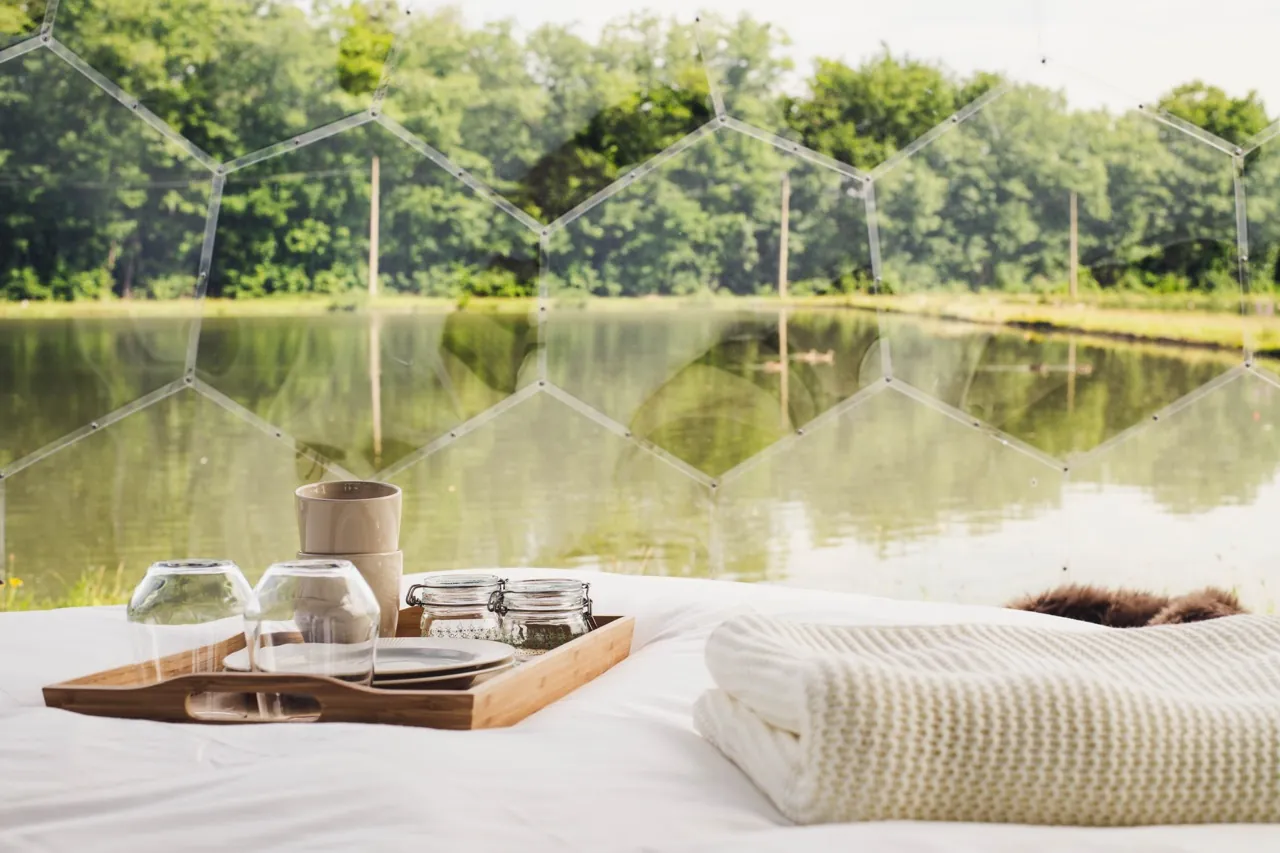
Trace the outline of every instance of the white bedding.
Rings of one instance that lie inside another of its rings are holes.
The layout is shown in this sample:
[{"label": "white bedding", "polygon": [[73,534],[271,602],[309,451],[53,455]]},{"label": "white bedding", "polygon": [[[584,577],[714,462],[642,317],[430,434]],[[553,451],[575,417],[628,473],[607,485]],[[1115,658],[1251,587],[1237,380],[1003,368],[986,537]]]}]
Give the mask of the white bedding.
[{"label": "white bedding", "polygon": [[[604,676],[510,730],[462,732],[338,724],[278,726],[183,726],[87,717],[42,707],[41,686],[121,663],[131,657],[120,608],[0,615],[0,851],[415,851],[651,851],[655,853],[770,853],[786,851],[1084,851],[1272,851],[1280,849],[1280,826],[1221,826],[1094,830],[909,823],[791,827],[741,773],[692,730],[690,708],[711,682],[702,659],[706,636],[725,616],[749,609],[884,624],[920,624],[978,620],[1025,623],[1051,619],[1031,614],[708,581],[587,575],[599,613],[633,613],[639,618],[632,657]],[[509,577],[546,573],[507,571]]]}]

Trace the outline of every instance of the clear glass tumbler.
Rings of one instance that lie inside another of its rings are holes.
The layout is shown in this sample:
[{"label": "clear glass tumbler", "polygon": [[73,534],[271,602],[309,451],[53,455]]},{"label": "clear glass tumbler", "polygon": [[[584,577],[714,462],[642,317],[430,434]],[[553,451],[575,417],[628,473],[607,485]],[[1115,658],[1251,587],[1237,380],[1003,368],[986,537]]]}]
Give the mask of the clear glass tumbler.
[{"label": "clear glass tumbler", "polygon": [[[244,645],[245,615],[254,594],[239,567],[229,560],[203,559],[181,559],[155,562],[135,589],[126,610],[136,658],[148,681],[156,682],[188,673],[200,674],[220,671],[223,659]],[[188,708],[195,716],[244,716],[243,702],[233,696],[203,692],[188,700]]]},{"label": "clear glass tumbler", "polygon": [[[367,686],[372,680],[380,615],[380,609],[373,591],[351,562],[344,560],[307,559],[277,563],[270,566],[253,591],[253,597],[245,618],[250,667],[254,672],[324,676]],[[260,693],[258,699],[260,714],[274,718],[313,718],[320,710],[314,701],[298,696]]]}]

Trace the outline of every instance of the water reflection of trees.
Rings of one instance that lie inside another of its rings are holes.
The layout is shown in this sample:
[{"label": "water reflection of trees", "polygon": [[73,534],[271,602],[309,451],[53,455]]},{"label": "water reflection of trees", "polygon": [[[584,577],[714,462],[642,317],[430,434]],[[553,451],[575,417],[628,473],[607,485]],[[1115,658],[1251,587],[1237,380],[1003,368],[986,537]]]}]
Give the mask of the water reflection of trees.
[{"label": "water reflection of trees", "polygon": [[[815,547],[854,537],[882,550],[897,542],[931,537],[956,524],[975,534],[992,532],[1008,519],[1033,517],[1059,505],[1058,471],[904,395],[888,389],[830,424],[821,426],[784,451],[772,455],[726,485],[720,497],[735,537],[758,537],[769,529],[765,521],[780,502],[802,505]],[[767,550],[767,542],[754,542],[759,550]]]},{"label": "water reflection of trees", "polygon": [[524,315],[454,313],[402,315],[328,315],[304,318],[208,318],[202,328],[199,374],[214,386],[329,459],[358,474],[369,475],[393,463],[516,391],[522,374],[536,357],[536,326]]},{"label": "water reflection of trees", "polygon": [[[1071,485],[1080,490],[1140,488],[1168,513],[1202,513],[1223,505],[1249,505],[1280,469],[1280,389],[1250,374],[1219,387],[1156,424],[1150,413],[1224,372],[1231,357],[1095,340],[1076,341],[1076,362],[1092,366],[1070,392],[1064,375],[1025,367],[1066,362],[1069,339],[895,319],[888,324],[896,375],[1053,454],[1093,448],[1132,425],[1145,425],[1131,437],[1071,464]],[[411,547],[423,568],[521,564],[602,565],[626,571],[703,572],[711,570],[709,491],[671,466],[557,401],[539,395],[401,473],[399,480],[413,495]],[[865,312],[788,311],[785,328],[789,361],[784,405],[779,314],[685,309],[666,316],[583,311],[551,318],[547,346],[552,379],[689,464],[718,476],[878,379],[881,324]],[[369,344],[379,342],[382,458],[387,465],[507,396],[530,380],[540,347],[528,316],[461,313],[445,315],[329,315],[301,318],[206,318],[201,344],[201,377],[313,448],[359,474],[375,470]],[[721,528],[739,569],[777,549],[798,547],[778,525],[796,518],[817,546],[851,538],[882,550],[947,534],[991,534],[1007,521],[1051,517],[1061,498],[1055,469],[890,388],[733,477],[719,490]],[[33,571],[60,569],[55,553],[33,541],[56,542],[63,518],[52,502],[60,493],[105,521],[78,534],[70,556],[183,552],[156,495],[223,494],[240,471],[278,471],[281,446],[209,404],[208,429],[194,437],[190,426],[166,426],[168,403],[121,423],[13,479],[8,490],[8,537],[22,559],[42,561]],[[4,422],[5,442],[26,446],[61,435],[82,400],[94,401],[108,379],[112,393],[136,396],[137,334],[163,334],[128,321],[23,324],[1,339],[12,354],[1,374],[20,397],[21,417]],[[271,474],[266,488],[287,495],[287,483],[318,471]],[[637,335],[661,342],[648,351],[636,346]],[[205,469],[190,462],[196,451],[215,465]]]},{"label": "water reflection of trees", "polygon": [[[804,314],[759,314],[741,320],[723,331],[721,339],[679,370],[645,400],[629,421],[632,430],[708,473],[718,475],[756,454],[880,377],[879,351],[880,335],[873,315]],[[786,335],[787,349],[784,357],[781,336]]]},{"label": "water reflection of trees", "polygon": [[1247,506],[1254,502],[1260,489],[1275,482],[1280,464],[1280,387],[1252,375],[1245,375],[1196,399],[1193,403],[1072,470],[1072,481],[1093,489],[1118,485],[1139,487],[1170,513],[1203,513],[1222,506]]},{"label": "water reflection of trees", "polygon": [[966,324],[924,323],[886,318],[895,374],[946,403],[967,411],[983,421],[1062,459],[1087,451],[1195,390],[1239,362],[1233,354],[1188,350],[981,328]]}]

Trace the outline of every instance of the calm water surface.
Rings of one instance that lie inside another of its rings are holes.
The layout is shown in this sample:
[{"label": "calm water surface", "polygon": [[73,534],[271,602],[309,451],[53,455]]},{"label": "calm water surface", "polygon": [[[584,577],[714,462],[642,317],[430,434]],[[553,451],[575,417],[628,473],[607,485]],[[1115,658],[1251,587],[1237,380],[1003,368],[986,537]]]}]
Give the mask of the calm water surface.
[{"label": "calm water surface", "polygon": [[[554,312],[542,331],[525,315],[475,313],[206,319],[200,331],[197,379],[257,416],[248,418],[190,389],[179,392],[3,480],[6,572],[40,596],[56,601],[89,567],[121,568],[130,584],[153,559],[192,554],[233,557],[253,575],[296,548],[291,491],[297,484],[328,476],[388,477],[406,488],[404,545],[410,570],[528,565],[600,568],[639,573],[711,575],[935,599],[991,602],[1067,579],[1178,589],[1206,581],[1239,587],[1255,605],[1269,606],[1279,548],[1270,527],[1280,508],[1280,390],[1264,372],[1227,375],[1240,359],[1224,354],[885,317],[854,311],[679,310]],[[182,378],[191,320],[0,321],[0,468],[119,407]],[[536,384],[540,357],[550,382],[605,416],[600,420]],[[477,426],[472,419],[532,384],[539,392]],[[1221,384],[1158,420],[1153,415],[1215,380]]]}]

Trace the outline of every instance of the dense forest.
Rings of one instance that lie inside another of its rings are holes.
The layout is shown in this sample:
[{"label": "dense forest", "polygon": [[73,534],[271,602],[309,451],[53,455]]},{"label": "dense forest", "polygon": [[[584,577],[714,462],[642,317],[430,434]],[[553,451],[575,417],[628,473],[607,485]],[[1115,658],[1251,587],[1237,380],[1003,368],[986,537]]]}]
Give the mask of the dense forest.
[{"label": "dense forest", "polygon": [[[777,288],[780,253],[792,294],[845,292],[875,288],[867,215],[873,199],[883,263],[881,289],[1065,290],[1075,252],[1080,287],[1168,292],[1234,290],[1238,278],[1234,160],[1229,154],[1149,116],[1157,105],[1121,112],[1070,103],[1064,91],[1072,73],[1054,66],[1010,81],[986,72],[962,77],[935,63],[884,50],[855,63],[819,59],[796,95],[782,85],[791,67],[782,30],[746,16],[684,24],[641,14],[619,20],[591,41],[560,25],[523,30],[510,21],[468,28],[458,8],[409,13],[394,0],[171,0],[87,0],[60,8],[54,33],[61,42],[203,152],[224,163],[282,141],[287,152],[230,172],[223,190],[208,295],[238,298],[301,293],[339,294],[369,288],[431,296],[521,296],[536,291],[540,261],[536,225],[569,214],[548,245],[549,280],[564,293],[606,295],[766,294]],[[0,299],[172,298],[192,295],[213,183],[210,171],[50,51],[40,49],[0,63]],[[1157,107],[1234,145],[1243,143],[1270,123],[1257,94],[1235,97],[1195,80],[1164,94]],[[1277,279],[1274,203],[1280,196],[1280,170],[1266,145],[1244,160],[1254,287],[1270,291]],[[873,176],[865,182],[713,120],[717,95],[734,118]],[[0,9],[0,48],[36,33],[45,11],[40,0],[7,0]],[[296,135],[370,108],[382,86],[384,123],[365,123],[311,144],[290,145]],[[581,216],[575,207],[701,127],[708,130]],[[981,98],[983,107],[911,157],[895,162],[893,154]],[[410,133],[494,191],[470,187],[406,140]],[[374,208],[378,219],[376,252],[369,251]]]}]

